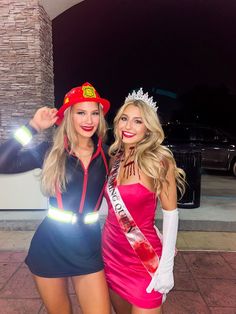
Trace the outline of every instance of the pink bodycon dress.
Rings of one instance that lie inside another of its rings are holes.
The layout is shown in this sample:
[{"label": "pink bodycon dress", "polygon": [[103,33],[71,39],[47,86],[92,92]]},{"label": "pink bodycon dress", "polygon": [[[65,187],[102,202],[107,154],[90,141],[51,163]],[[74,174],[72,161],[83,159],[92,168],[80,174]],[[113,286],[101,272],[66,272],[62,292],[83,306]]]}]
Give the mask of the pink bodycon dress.
[{"label": "pink bodycon dress", "polygon": [[[108,284],[111,289],[125,300],[134,305],[141,308],[148,309],[159,307],[162,303],[162,294],[154,291],[150,294],[145,291],[150,282],[151,277],[130,245],[119,225],[108,196],[107,192],[104,193],[108,203],[108,216],[104,226],[102,242],[103,242],[103,256],[105,267],[105,272]],[[160,258],[162,247],[160,240],[154,228],[154,222],[156,206],[157,204],[155,194],[151,192],[140,183],[125,185],[119,185],[118,188],[122,199],[137,225],[149,241]]]}]

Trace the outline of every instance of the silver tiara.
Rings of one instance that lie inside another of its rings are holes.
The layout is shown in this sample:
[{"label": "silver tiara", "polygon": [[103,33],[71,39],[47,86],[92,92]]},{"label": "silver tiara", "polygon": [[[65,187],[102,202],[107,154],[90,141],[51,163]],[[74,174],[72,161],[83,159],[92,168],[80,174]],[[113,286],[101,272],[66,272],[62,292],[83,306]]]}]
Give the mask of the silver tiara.
[{"label": "silver tiara", "polygon": [[156,106],[156,102],[153,101],[153,97],[149,97],[148,92],[144,93],[142,88],[140,88],[136,93],[135,89],[132,93],[129,93],[125,100],[125,102],[127,102],[137,100],[142,100],[144,102],[153,109],[155,110],[153,111],[157,111],[158,107]]}]

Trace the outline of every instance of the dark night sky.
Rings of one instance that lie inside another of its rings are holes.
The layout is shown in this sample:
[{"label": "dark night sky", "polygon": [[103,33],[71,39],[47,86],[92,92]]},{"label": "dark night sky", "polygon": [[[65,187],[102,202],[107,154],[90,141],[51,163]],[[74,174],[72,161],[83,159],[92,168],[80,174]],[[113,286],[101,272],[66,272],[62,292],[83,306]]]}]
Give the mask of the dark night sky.
[{"label": "dark night sky", "polygon": [[[55,73],[55,91],[56,103],[60,105],[64,95],[69,89],[86,81],[91,82],[103,96],[111,99],[113,108],[120,105],[129,91],[140,86],[153,93],[160,106],[160,114],[165,115],[179,108],[178,101],[154,94],[156,88],[171,91],[180,95],[190,91],[198,85],[209,86],[215,88],[224,86],[228,88],[229,93],[236,94],[236,0],[230,0],[114,0],[87,0],[71,8],[53,20],[54,69]],[[115,113],[115,109],[110,113]]]}]

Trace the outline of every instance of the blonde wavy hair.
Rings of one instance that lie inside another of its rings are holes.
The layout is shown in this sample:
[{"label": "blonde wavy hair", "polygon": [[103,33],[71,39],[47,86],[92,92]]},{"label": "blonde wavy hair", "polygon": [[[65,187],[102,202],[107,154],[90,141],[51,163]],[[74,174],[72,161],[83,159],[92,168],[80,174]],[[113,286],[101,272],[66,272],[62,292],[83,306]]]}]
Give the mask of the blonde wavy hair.
[{"label": "blonde wavy hair", "polygon": [[157,196],[160,194],[164,182],[168,182],[166,177],[170,162],[174,165],[174,169],[177,187],[183,196],[185,189],[185,172],[181,169],[177,167],[173,154],[168,148],[163,145],[161,145],[164,139],[164,133],[159,119],[155,111],[142,100],[126,101],[119,110],[114,120],[114,130],[115,142],[111,146],[109,150],[110,157],[116,155],[119,151],[123,150],[123,144],[117,129],[117,125],[124,111],[129,105],[133,105],[139,108],[144,123],[147,129],[147,134],[144,139],[139,142],[136,148],[135,157],[135,161],[140,169],[149,177],[153,178],[155,191]]},{"label": "blonde wavy hair", "polygon": [[[77,141],[77,136],[76,131],[74,125],[72,121],[72,106],[65,111],[63,121],[57,129],[53,137],[53,144],[51,149],[48,153],[44,161],[41,177],[41,185],[42,191],[45,195],[50,196],[56,196],[56,188],[58,188],[60,192],[64,192],[66,189],[66,182],[67,184],[65,164],[67,153],[65,149],[65,137],[67,138],[69,150],[74,152]],[[99,104],[99,124],[96,133],[103,141],[106,134],[107,127],[103,112]]]}]

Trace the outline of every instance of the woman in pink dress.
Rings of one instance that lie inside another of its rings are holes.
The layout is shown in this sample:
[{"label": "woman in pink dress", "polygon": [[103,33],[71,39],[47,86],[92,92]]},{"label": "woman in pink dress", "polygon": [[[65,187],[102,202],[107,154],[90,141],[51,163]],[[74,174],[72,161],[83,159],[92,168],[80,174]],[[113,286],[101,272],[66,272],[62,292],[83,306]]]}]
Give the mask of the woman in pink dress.
[{"label": "woman in pink dress", "polygon": [[[161,144],[164,139],[164,134],[156,112],[157,108],[154,100],[141,90],[129,94],[115,118],[114,123],[115,143],[110,147],[111,163],[111,169],[105,194],[108,204],[108,214],[103,233],[103,254],[106,277],[110,290],[112,304],[117,314],[159,314],[167,293],[172,289],[174,284],[173,275],[173,268],[178,225],[177,194],[176,185],[183,194],[185,177],[183,170],[177,168],[173,155],[170,150]],[[163,237],[154,225],[156,207],[159,199],[163,213]]]}]

